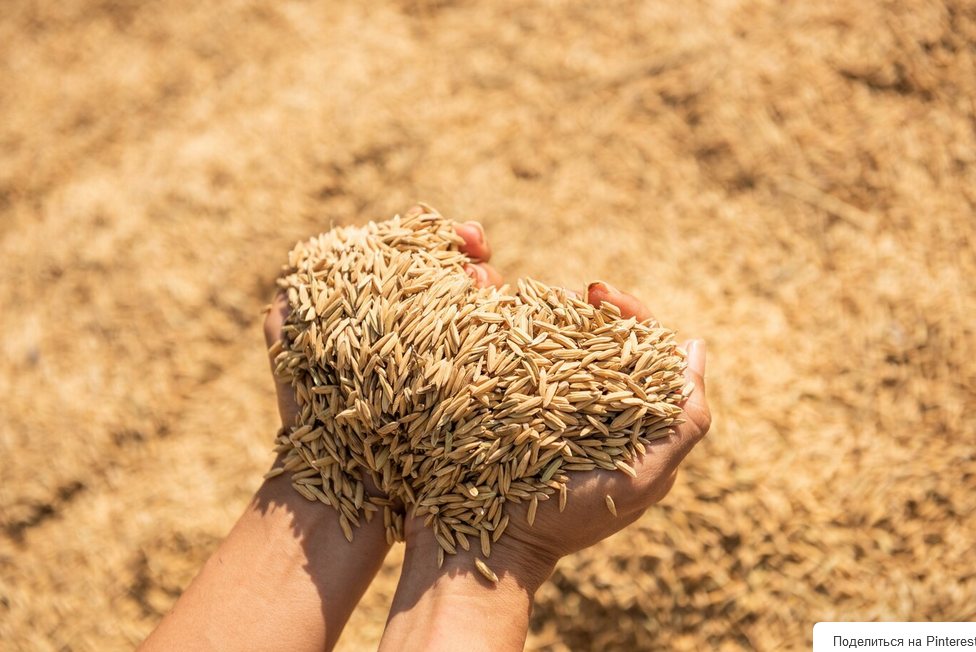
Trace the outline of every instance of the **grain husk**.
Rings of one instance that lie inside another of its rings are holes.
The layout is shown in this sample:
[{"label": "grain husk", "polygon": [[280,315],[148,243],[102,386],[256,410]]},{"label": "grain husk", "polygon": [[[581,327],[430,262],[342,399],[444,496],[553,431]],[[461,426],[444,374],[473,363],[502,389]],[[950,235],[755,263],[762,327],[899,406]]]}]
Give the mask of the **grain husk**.
[{"label": "grain husk", "polygon": [[[454,222],[426,205],[421,212],[358,228],[338,228],[296,245],[278,283],[291,304],[281,340],[271,347],[276,374],[294,387],[299,407],[297,421],[278,435],[276,445],[297,492],[335,508],[347,539],[382,506],[388,542],[402,540],[403,513],[424,518],[444,554],[470,550],[469,536],[476,536],[486,559],[507,528],[510,505],[527,504],[526,521],[532,526],[542,503],[558,492],[560,512],[566,507],[568,471],[604,469],[637,476],[632,465],[654,438],[667,435],[680,420],[686,353],[674,342],[674,333],[653,320],[624,319],[611,303],[596,307],[564,291],[527,278],[500,289],[477,287],[463,269],[470,260],[460,250]],[[363,480],[367,475],[385,496],[368,495]],[[388,498],[404,507],[391,514]]]}]

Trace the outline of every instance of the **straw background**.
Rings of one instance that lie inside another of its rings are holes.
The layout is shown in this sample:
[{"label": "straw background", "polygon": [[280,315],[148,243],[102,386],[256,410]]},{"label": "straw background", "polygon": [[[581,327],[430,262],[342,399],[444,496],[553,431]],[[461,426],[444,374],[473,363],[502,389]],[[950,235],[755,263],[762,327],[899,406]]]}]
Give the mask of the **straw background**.
[{"label": "straw background", "polygon": [[[709,392],[715,420],[711,435],[692,453],[672,494],[634,527],[564,562],[539,594],[528,650],[807,649],[814,622],[830,620],[955,620],[976,618],[976,337],[976,2],[964,0],[782,2],[778,0],[638,1],[388,0],[373,2],[246,1],[12,0],[0,13],[0,650],[110,650],[131,648],[149,633],[240,514],[268,465],[277,416],[260,327],[279,267],[293,242],[331,226],[384,219],[422,199],[452,218],[483,220],[503,273],[578,288],[597,278],[640,295],[666,325],[709,341]],[[401,549],[396,547],[339,642],[343,652],[375,649],[395,584]]]}]

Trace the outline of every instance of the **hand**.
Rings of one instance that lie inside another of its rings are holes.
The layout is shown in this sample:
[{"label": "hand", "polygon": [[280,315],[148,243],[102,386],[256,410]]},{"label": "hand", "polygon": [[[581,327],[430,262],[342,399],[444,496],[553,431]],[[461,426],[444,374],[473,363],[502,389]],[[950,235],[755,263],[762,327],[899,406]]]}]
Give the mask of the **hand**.
[{"label": "hand", "polygon": [[[680,463],[709,430],[711,419],[705,393],[705,341],[689,340],[682,345],[688,351],[688,366],[685,372],[686,382],[694,382],[694,388],[682,407],[684,423],[677,426],[672,436],[650,442],[646,452],[634,466],[637,475],[635,479],[623,473],[600,470],[570,473],[569,496],[565,510],[560,513],[554,499],[540,504],[533,527],[529,526],[525,517],[527,504],[509,506],[511,520],[503,538],[494,547],[510,546],[532,566],[552,567],[559,558],[590,546],[617,532],[640,518],[647,508],[663,499],[674,485]],[[623,318],[654,319],[649,309],[633,296],[619,291],[602,282],[590,284],[586,299],[597,308],[604,301],[619,307]],[[612,514],[607,504],[607,495],[612,498],[616,513]]]},{"label": "hand", "polygon": [[[474,279],[477,284],[483,287],[501,285],[502,277],[488,262],[491,256],[491,249],[482,226],[477,222],[457,223],[456,232],[465,242],[459,249],[473,261],[465,269]],[[291,310],[286,293],[280,290],[275,296],[269,308],[264,324],[264,334],[266,345],[269,349],[281,338],[282,329]],[[299,410],[294,391],[289,382],[281,379],[273,373],[275,365],[273,355],[269,361],[271,365],[276,391],[277,404],[283,427],[288,428],[295,425]],[[413,207],[405,213],[407,217],[418,215],[424,211],[420,205]]]},{"label": "hand", "polygon": [[[292,488],[287,473],[266,480],[234,528],[150,637],[143,644],[140,650],[256,650],[281,649],[318,652],[332,649],[349,616],[381,565],[389,548],[381,518],[357,528],[353,545],[346,541],[333,508],[308,501]],[[481,286],[500,282],[500,276],[487,262],[491,251],[480,224],[458,224],[457,231],[466,242],[461,248],[473,261],[468,270]],[[265,342],[269,348],[279,340],[290,308],[285,294],[277,294],[264,323]],[[299,410],[291,384],[275,379],[278,410],[284,427],[295,425]],[[367,477],[367,490],[379,492]],[[410,213],[422,211],[418,205]]]},{"label": "hand", "polygon": [[[458,248],[471,259],[472,263],[465,266],[465,271],[474,279],[476,284],[482,287],[492,286],[499,287],[502,281],[501,275],[488,262],[491,256],[491,248],[481,224],[474,221],[456,224],[456,232],[465,242]],[[298,418],[300,410],[294,391],[289,381],[278,377],[274,372],[276,364],[274,355],[269,355],[269,361],[275,386],[277,405],[283,428],[288,429],[298,425]],[[287,293],[281,289],[276,294],[268,310],[264,325],[265,343],[269,350],[282,338],[283,328],[291,311]],[[367,493],[372,496],[385,496],[384,492],[379,489],[368,474],[363,474],[361,478]],[[285,473],[277,478],[273,477],[266,482],[265,486],[290,484]],[[424,209],[419,204],[405,212],[405,217],[411,217],[422,213]],[[272,464],[272,469],[282,466],[281,456]],[[370,521],[365,527],[376,526],[378,521]]]},{"label": "hand", "polygon": [[[508,506],[510,522],[499,542],[492,543],[490,558],[484,558],[476,541],[469,552],[459,548],[457,555],[448,555],[442,568],[437,568],[438,543],[421,518],[408,519],[406,526],[406,553],[403,570],[381,649],[450,649],[462,643],[465,649],[521,649],[524,644],[532,598],[539,586],[546,580],[561,557],[594,544],[636,521],[648,507],[664,498],[675,482],[678,465],[709,429],[711,418],[705,395],[705,342],[695,339],[684,344],[689,356],[685,379],[696,384],[683,406],[685,422],[678,426],[672,436],[653,441],[635,467],[636,479],[623,473],[598,470],[570,474],[569,498],[564,512],[559,512],[556,499],[540,503],[533,526],[527,525],[527,504]],[[598,307],[603,300],[618,306],[624,318],[635,317],[640,320],[652,318],[650,311],[632,296],[599,282],[589,285],[586,299]],[[475,556],[484,560],[500,580],[494,585],[473,569]],[[612,514],[606,503],[608,494],[614,500],[616,515]],[[457,622],[463,622],[463,632],[457,629]]]}]

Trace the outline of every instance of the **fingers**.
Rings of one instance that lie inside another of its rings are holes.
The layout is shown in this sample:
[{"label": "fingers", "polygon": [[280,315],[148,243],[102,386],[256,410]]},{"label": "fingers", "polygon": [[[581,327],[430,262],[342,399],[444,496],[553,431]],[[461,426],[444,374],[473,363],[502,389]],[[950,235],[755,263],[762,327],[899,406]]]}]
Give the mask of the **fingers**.
[{"label": "fingers", "polygon": [[[265,320],[264,327],[264,332],[266,344],[270,348],[273,344],[281,339],[284,323],[291,310],[287,294],[284,290],[279,290],[275,296]],[[288,427],[296,424],[299,411],[294,392],[289,383],[274,375],[278,407],[283,426]],[[273,375],[276,366],[273,355],[269,360]]]},{"label": "fingers", "polygon": [[[501,274],[487,262],[491,257],[491,249],[483,227],[479,222],[469,221],[455,225],[455,232],[465,241],[459,248],[461,252],[465,254],[472,260],[472,264],[466,265],[465,270],[475,281],[479,287],[500,287],[504,284]],[[425,209],[420,205],[415,205],[405,213],[406,218],[422,214]]]},{"label": "fingers", "polygon": [[707,432],[711,424],[711,415],[707,401],[705,384],[706,344],[702,338],[685,342],[684,347],[688,354],[688,366],[684,374],[686,383],[694,383],[694,387],[684,405],[684,409],[690,421],[696,425],[701,432],[701,437]]},{"label": "fingers", "polygon": [[456,233],[464,240],[464,244],[459,249],[474,261],[479,262],[487,262],[491,256],[491,249],[486,236],[483,226],[479,223],[471,220],[470,222],[460,223],[455,226]]},{"label": "fingers", "polygon": [[[459,249],[475,262],[487,262],[491,256],[491,249],[485,233],[484,227],[476,220],[456,224],[455,229],[457,234],[464,240],[464,244]],[[412,217],[424,213],[424,207],[418,204],[407,210],[404,217]]]},{"label": "fingers", "polygon": [[688,353],[688,366],[685,371],[685,379],[687,383],[694,383],[694,387],[683,405],[685,423],[678,426],[674,435],[668,438],[652,442],[652,448],[661,453],[667,470],[675,470],[691,449],[706,435],[711,423],[711,416],[705,395],[705,384],[704,380],[706,348],[704,340],[697,339],[686,341],[684,347]]},{"label": "fingers", "polygon": [[634,482],[643,500],[650,504],[661,500],[670,489],[680,464],[707,432],[711,423],[711,416],[706,399],[704,378],[706,347],[703,339],[686,341],[683,347],[688,353],[688,364],[685,374],[686,382],[695,384],[682,408],[684,412],[681,416],[685,422],[677,426],[674,433],[668,437],[651,441],[645,454],[635,466],[638,476]]},{"label": "fingers", "polygon": [[[456,233],[464,240],[464,244],[460,246],[460,251],[476,262],[487,262],[491,256],[491,249],[483,226],[476,220],[456,224],[455,229]],[[418,204],[406,211],[405,216],[412,217],[424,213],[424,207]]]},{"label": "fingers", "polygon": [[619,308],[624,318],[635,317],[639,322],[654,318],[652,313],[639,299],[628,293],[619,291],[603,281],[595,281],[587,287],[586,301],[597,308],[605,301],[614,305]]},{"label": "fingers", "polygon": [[264,323],[264,332],[266,344],[269,348],[277,341],[281,338],[281,330],[287,317],[291,310],[287,295],[284,290],[279,290],[276,294],[272,302]]},{"label": "fingers", "polygon": [[488,286],[500,287],[504,283],[501,274],[492,266],[486,263],[470,264],[465,266],[465,270],[475,281],[479,287],[490,287]]}]

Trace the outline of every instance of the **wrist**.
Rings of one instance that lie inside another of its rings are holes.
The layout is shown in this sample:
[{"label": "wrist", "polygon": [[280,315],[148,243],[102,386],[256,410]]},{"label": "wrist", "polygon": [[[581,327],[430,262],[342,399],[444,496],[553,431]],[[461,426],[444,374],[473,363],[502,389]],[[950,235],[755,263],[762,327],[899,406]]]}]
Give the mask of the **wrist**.
[{"label": "wrist", "polygon": [[[300,591],[308,593],[311,618],[295,619],[293,614],[281,613],[279,619],[305,622],[309,638],[320,638],[321,650],[331,650],[351,613],[382,564],[390,547],[386,540],[382,519],[375,519],[353,530],[354,542],[347,541],[341,529],[336,509],[318,502],[309,501],[294,489],[286,474],[266,480],[258,490],[244,520],[252,531],[248,538],[253,543],[265,541],[265,548],[255,555],[252,564],[270,564],[277,570],[267,580],[278,587],[279,595],[264,609],[277,610],[279,605],[293,610],[296,593]],[[312,624],[314,617],[321,618],[321,624]]]},{"label": "wrist", "polygon": [[[556,560],[529,556],[513,548],[496,547],[488,559],[476,554],[474,549],[447,556],[441,568],[437,565],[437,545],[435,540],[419,537],[408,541],[401,576],[380,650],[521,650],[524,645],[535,592],[552,572]],[[491,582],[475,568],[475,557],[482,559],[497,577],[497,582]]]},{"label": "wrist", "polygon": [[[419,583],[430,585],[436,583],[446,589],[454,585],[444,580],[469,579],[471,586],[479,586],[485,593],[502,595],[517,590],[531,597],[550,576],[559,557],[529,547],[512,538],[503,545],[496,544],[491,547],[490,556],[485,556],[475,541],[468,551],[458,547],[457,554],[445,554],[443,564],[439,567],[438,560],[440,547],[430,530],[426,529],[412,537],[408,535],[404,557],[403,572]],[[494,582],[483,575],[476,567],[475,559],[481,560],[499,580]]]},{"label": "wrist", "polygon": [[227,538],[206,563],[201,572],[142,648],[146,650],[195,649],[261,650],[276,649],[315,652],[331,649],[351,612],[378,569],[388,548],[380,519],[357,529],[355,545],[346,541],[333,508],[307,501],[280,476],[264,483]]},{"label": "wrist", "polygon": [[332,566],[336,558],[348,558],[358,565],[372,565],[374,557],[384,558],[390,547],[386,540],[382,519],[361,520],[361,526],[353,529],[354,540],[350,544],[345,538],[339,525],[338,514],[334,508],[315,501],[311,501],[295,491],[286,473],[266,480],[255,494],[251,508],[270,530],[281,531],[303,548],[304,563],[311,565],[320,560],[329,561]]}]

